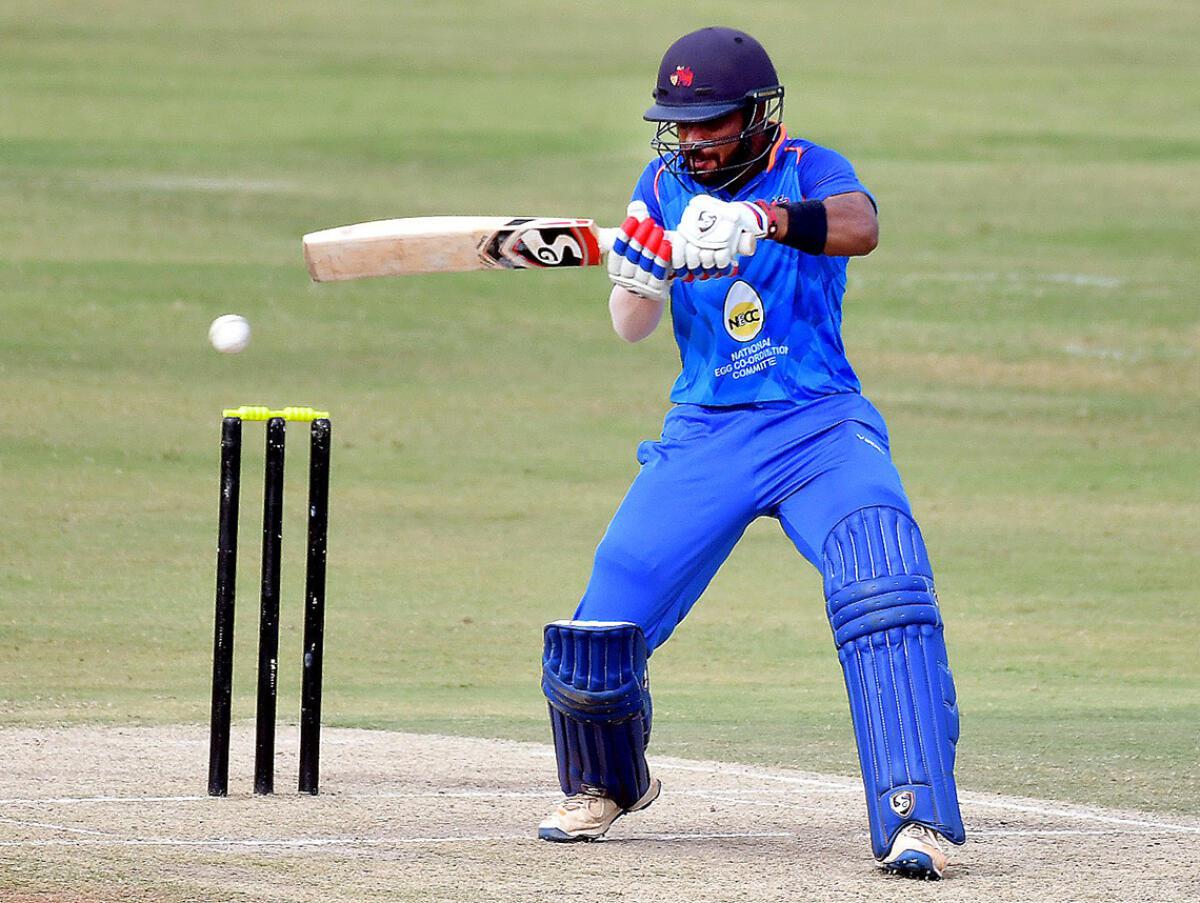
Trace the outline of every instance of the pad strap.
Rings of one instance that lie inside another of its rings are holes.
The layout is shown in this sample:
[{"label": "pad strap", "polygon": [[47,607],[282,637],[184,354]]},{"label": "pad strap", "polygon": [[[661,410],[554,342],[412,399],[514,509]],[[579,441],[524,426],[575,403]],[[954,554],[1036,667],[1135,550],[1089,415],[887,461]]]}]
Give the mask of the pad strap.
[{"label": "pad strap", "polygon": [[640,626],[623,622],[559,621],[545,626],[542,687],[548,701],[562,792],[573,796],[586,788],[600,791],[626,809],[631,807],[649,790],[650,780],[644,752],[649,739],[651,715],[647,670],[647,647]]},{"label": "pad strap", "polygon": [[898,830],[909,821],[928,825],[956,844],[965,840],[953,774],[959,727],[955,693],[930,566],[919,528],[907,513],[892,508],[876,507],[859,510],[842,521],[829,534],[823,549],[828,614],[845,678],[867,798],[873,849],[877,859],[886,855]]}]

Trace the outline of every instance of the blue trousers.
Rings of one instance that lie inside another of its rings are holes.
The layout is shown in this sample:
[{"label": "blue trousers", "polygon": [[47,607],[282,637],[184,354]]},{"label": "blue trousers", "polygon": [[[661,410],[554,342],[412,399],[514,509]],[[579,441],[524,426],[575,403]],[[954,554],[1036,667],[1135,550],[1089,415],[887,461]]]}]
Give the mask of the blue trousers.
[{"label": "blue trousers", "polygon": [[[928,557],[889,451],[886,428],[876,410],[860,395],[835,395],[802,405],[770,403],[724,408],[679,405],[668,412],[660,440],[639,446],[641,468],[596,551],[593,573],[574,619],[587,622],[629,622],[642,628],[648,653],[666,641],[691,608],[750,523],[761,515],[777,518],[798,551],[823,573],[828,613],[845,678],[864,782],[873,853],[884,859],[902,827],[911,821],[929,826],[956,844],[965,840],[953,774],[960,719]],[[639,701],[649,714],[649,697]]]},{"label": "blue trousers", "polygon": [[640,625],[651,651],[661,645],[688,613],[750,523],[760,516],[776,517],[800,553],[821,570],[822,548],[832,528],[851,512],[870,506],[887,506],[909,514],[910,506],[889,452],[886,426],[876,409],[860,395],[833,395],[802,405],[776,402],[721,408],[682,404],[667,412],[660,440],[644,442],[637,449],[641,468],[597,548],[591,578],[574,616],[578,620],[625,621]]}]

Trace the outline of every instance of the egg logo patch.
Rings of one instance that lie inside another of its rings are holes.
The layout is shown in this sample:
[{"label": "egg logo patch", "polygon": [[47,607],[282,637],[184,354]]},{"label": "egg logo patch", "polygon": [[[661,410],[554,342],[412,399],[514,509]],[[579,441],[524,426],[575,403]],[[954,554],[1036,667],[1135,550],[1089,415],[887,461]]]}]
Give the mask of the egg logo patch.
[{"label": "egg logo patch", "polygon": [[724,305],[724,324],[729,335],[738,342],[749,342],[757,336],[763,328],[764,312],[762,301],[752,286],[741,280],[736,280],[727,293]]}]

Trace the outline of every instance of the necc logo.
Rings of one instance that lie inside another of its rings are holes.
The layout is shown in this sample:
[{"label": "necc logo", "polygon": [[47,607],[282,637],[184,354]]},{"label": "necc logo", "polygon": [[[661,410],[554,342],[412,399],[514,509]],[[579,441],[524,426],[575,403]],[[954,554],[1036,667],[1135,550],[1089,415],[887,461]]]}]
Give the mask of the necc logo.
[{"label": "necc logo", "polygon": [[757,336],[763,327],[764,309],[760,298],[755,290],[746,281],[736,280],[727,293],[724,305],[724,323],[727,333],[738,342],[749,342]]}]

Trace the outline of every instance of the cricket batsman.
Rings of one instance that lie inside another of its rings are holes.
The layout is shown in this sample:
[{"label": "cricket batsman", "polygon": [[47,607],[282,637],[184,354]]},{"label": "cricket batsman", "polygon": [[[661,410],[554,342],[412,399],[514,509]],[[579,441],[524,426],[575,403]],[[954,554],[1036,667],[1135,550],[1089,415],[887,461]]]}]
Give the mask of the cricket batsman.
[{"label": "cricket batsman", "polygon": [[797,549],[823,575],[826,609],[845,680],[864,784],[872,850],[881,869],[909,877],[940,878],[947,862],[943,841],[965,842],[953,771],[960,725],[929,556],[891,456],[886,423],[866,398],[844,352],[840,329],[848,257],[871,253],[879,239],[875,200],[840,153],[788,134],[782,122],[783,86],[760,42],[736,29],[710,27],[685,35],[666,50],[646,120],[658,123],[652,145],[659,153],[638,179],[621,232],[608,258],[612,326],[626,341],[637,342],[654,331],[668,302],[681,363],[660,439],[638,446],[640,470],[596,550],[591,578],[572,619],[553,622],[544,631],[543,674],[564,801],[538,826],[540,839],[564,842],[600,839],[619,816],[648,807],[662,790],[644,758],[652,726],[647,660],[681,623],[752,520],[775,518]]}]

